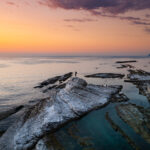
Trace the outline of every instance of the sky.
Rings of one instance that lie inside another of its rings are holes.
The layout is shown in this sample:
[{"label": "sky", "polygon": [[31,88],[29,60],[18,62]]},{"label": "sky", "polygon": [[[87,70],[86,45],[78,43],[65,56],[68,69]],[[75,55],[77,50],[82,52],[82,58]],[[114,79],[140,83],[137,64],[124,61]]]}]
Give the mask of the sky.
[{"label": "sky", "polygon": [[0,53],[34,53],[38,54],[47,53],[56,55],[84,54],[115,55],[147,55],[150,51],[150,0],[0,0]]}]

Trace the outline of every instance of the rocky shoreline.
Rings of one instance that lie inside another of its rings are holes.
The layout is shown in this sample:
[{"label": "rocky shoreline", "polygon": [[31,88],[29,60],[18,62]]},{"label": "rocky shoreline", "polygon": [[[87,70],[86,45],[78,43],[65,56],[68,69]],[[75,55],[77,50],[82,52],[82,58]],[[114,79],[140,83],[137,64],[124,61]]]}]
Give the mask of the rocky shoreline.
[{"label": "rocky shoreline", "polygon": [[[84,80],[80,78],[76,77],[72,77],[74,73],[70,72],[69,73],[51,78],[40,83],[34,88],[38,89],[44,93],[47,93],[47,98],[36,100],[25,106],[21,105],[0,112],[0,150],[57,150],[57,149],[64,150],[58,141],[54,134],[57,130],[73,120],[79,119],[88,113],[94,110],[104,107],[110,103],[116,103],[125,102],[129,100],[127,96],[121,92],[123,85],[113,85],[109,86],[89,84]],[[130,103],[126,104],[124,103],[116,106],[117,113],[120,118],[127,124],[133,128],[136,133],[141,135],[149,144],[150,142],[150,133],[146,131],[150,130],[149,122],[150,114],[148,110],[139,106]],[[119,68],[130,68],[128,76],[127,74],[127,79],[122,79],[126,82],[130,82],[136,85],[139,90],[139,93],[145,96],[150,100],[150,73],[145,71],[136,69],[132,65],[124,64]],[[106,119],[110,124],[114,130],[119,132],[127,141],[133,148],[138,150],[139,148],[127,134],[112,120],[108,113],[106,113]],[[99,73],[95,74],[87,75],[84,77],[91,78],[123,78],[126,76],[124,74],[106,73]],[[85,145],[85,147],[90,147],[89,142],[90,144],[90,139],[81,139],[77,136],[73,138],[78,140],[81,145]],[[74,131],[68,130],[70,136],[76,136],[71,133]],[[128,63],[126,62],[120,62],[123,63]]]},{"label": "rocky shoreline", "polygon": [[[106,86],[108,87],[98,85],[88,84],[85,80],[75,77],[66,82],[64,87],[58,88],[53,88],[49,91],[50,97],[41,100],[34,105],[28,108],[22,110],[23,112],[16,122],[8,128],[8,130],[4,133],[0,139],[0,149],[10,150],[23,150],[34,149],[39,140],[44,136],[49,133],[53,132],[65,124],[75,119],[79,118],[93,110],[103,107],[109,103],[113,97],[119,98],[123,101],[124,97],[121,93],[119,96],[120,89],[121,91],[122,86]],[[49,85],[48,81],[43,83],[39,88],[43,88],[45,86]],[[64,82],[72,76],[72,73],[70,77],[66,77]],[[49,78],[50,83],[54,85],[54,79],[53,82],[53,84]]]}]

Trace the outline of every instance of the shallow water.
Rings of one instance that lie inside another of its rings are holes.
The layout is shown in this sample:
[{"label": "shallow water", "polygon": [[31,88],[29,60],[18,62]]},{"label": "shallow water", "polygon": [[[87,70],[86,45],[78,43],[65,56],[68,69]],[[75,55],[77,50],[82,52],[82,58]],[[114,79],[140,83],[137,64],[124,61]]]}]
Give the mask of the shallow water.
[{"label": "shallow water", "polygon": [[[116,67],[121,65],[115,63],[116,61],[125,60],[130,60],[134,59],[138,61],[137,63],[133,63],[131,64],[137,68],[142,69],[146,71],[150,71],[150,58],[115,58],[111,57],[107,58],[97,57],[34,57],[30,58],[16,57],[8,58],[0,58],[0,99],[0,111],[13,105],[17,105],[19,104],[26,103],[31,100],[38,99],[47,96],[38,90],[33,88],[35,86],[40,82],[46,79],[54,76],[63,74],[71,71],[75,72],[76,71],[78,72],[78,76],[84,78],[84,75],[95,73],[104,72],[122,73],[127,74],[127,69],[117,69]],[[114,131],[108,122],[105,118],[105,113],[108,112],[117,125],[119,125],[125,132],[128,136],[132,138],[139,147],[145,149],[145,150],[150,149],[150,145],[147,143],[138,135],[126,124],[118,117],[115,110],[115,106],[120,103],[114,103],[116,104],[111,104],[99,110],[94,111],[77,121],[70,123],[61,129],[55,134],[58,140],[63,147],[67,150],[82,150],[88,148],[99,150],[132,150],[132,148],[123,137],[119,133]],[[135,86],[130,83],[123,82],[123,79],[99,79],[85,78],[88,83],[99,84],[116,85],[123,85],[123,89],[122,92],[126,94],[130,100],[128,102],[143,106],[147,108],[150,107],[150,104],[145,96],[139,95],[139,91]]]}]

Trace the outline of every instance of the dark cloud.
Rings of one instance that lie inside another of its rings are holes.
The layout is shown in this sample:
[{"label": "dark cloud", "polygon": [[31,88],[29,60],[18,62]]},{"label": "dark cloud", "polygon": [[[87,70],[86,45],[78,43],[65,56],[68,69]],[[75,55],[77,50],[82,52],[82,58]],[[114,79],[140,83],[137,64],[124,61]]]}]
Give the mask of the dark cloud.
[{"label": "dark cloud", "polygon": [[103,11],[107,12],[116,13],[114,14],[123,13],[130,10],[138,10],[149,9],[150,7],[150,0],[40,0],[41,3],[42,1],[49,6],[54,7],[60,7],[66,9],[80,9],[89,10],[101,9],[99,8],[103,9]]},{"label": "dark cloud", "polygon": [[150,24],[150,22],[146,22],[138,21],[133,21],[134,24],[140,25],[144,25],[149,26]]},{"label": "dark cloud", "polygon": [[64,19],[65,22],[80,22],[78,23],[90,22],[97,21],[97,20],[86,18],[79,19],[77,18],[73,18],[71,19]]}]

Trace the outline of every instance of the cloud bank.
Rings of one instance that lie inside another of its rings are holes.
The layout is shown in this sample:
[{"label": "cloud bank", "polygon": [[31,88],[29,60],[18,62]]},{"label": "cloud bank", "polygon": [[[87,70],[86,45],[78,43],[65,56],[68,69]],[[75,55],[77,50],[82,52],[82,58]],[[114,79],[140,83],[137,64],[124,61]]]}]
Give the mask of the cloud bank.
[{"label": "cloud bank", "polygon": [[89,10],[89,11],[97,9],[103,9],[103,11],[117,14],[126,12],[130,10],[138,10],[149,9],[150,7],[150,0],[40,0],[42,3],[42,1],[49,6],[56,7],[58,7],[66,9],[78,9]]},{"label": "cloud bank", "polygon": [[[44,4],[50,7],[58,8],[62,8],[68,10],[72,10],[70,9],[77,10],[85,10],[91,12],[92,15],[105,17],[114,18],[122,20],[125,20],[131,23],[131,24],[145,26],[150,26],[150,21],[149,19],[150,15],[148,14],[144,15],[146,19],[138,17],[126,16],[119,16],[122,14],[131,11],[137,11],[141,10],[150,9],[150,0],[42,0],[40,1],[45,3]],[[71,19],[64,19],[64,21],[69,22],[87,22],[94,21],[91,19],[82,19],[76,18],[78,19],[73,18]],[[147,28],[144,30],[148,32]]]}]

